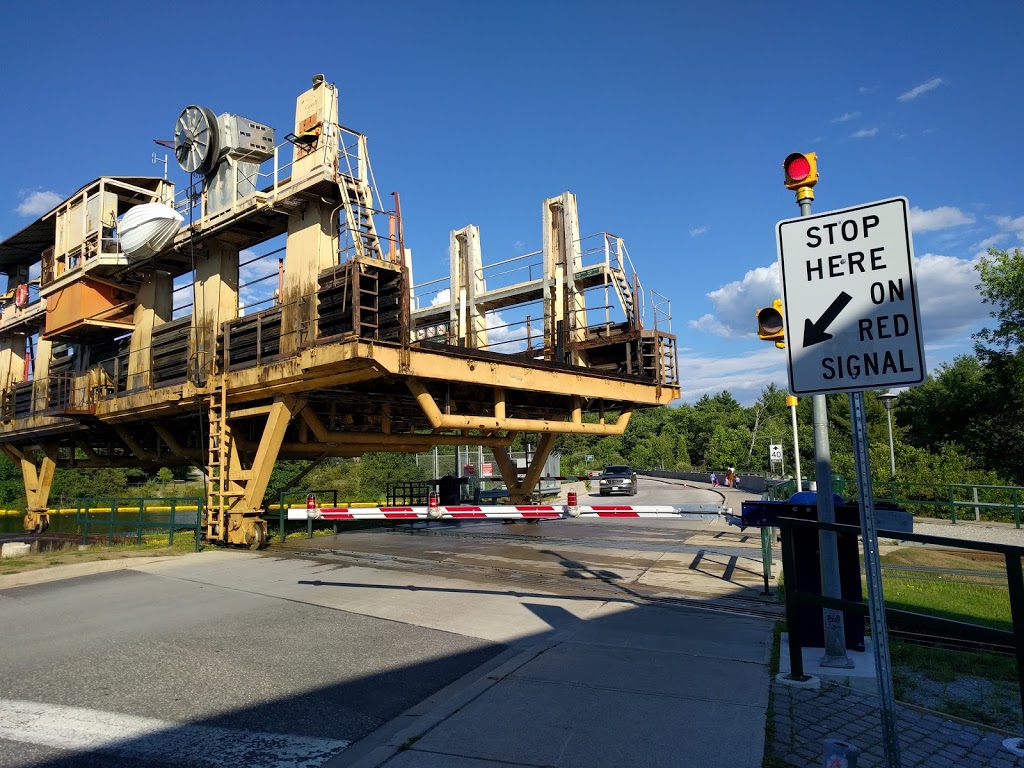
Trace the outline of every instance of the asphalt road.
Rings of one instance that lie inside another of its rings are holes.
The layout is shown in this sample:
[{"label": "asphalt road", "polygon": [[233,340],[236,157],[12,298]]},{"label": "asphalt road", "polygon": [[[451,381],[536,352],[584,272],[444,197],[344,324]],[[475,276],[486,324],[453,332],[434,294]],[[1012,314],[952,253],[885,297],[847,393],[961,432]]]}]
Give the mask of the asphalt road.
[{"label": "asphalt road", "polygon": [[211,585],[155,574],[126,570],[0,591],[0,616],[4,649],[0,657],[0,766],[6,768],[74,766],[314,766],[503,650],[503,644],[258,593],[248,588]]},{"label": "asphalt road", "polygon": [[[348,746],[385,725],[392,727],[436,692],[466,676],[473,678],[540,637],[586,620],[605,606],[627,607],[640,592],[758,595],[757,539],[711,520],[613,520],[581,519],[510,525],[490,522],[392,532],[382,529],[300,540],[259,553],[217,550],[89,576],[0,589],[3,651],[0,655],[0,768],[223,766],[317,766],[347,752]],[[637,496],[618,498],[581,493],[580,504],[720,502],[720,493],[642,477]],[[600,587],[599,592],[562,589],[565,583]],[[357,553],[346,560],[330,550]]]}]

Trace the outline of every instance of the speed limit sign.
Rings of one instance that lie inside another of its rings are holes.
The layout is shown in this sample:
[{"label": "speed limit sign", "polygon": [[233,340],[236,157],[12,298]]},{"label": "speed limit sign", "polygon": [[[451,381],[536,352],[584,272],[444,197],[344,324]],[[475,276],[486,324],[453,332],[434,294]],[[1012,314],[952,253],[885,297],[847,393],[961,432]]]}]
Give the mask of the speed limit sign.
[{"label": "speed limit sign", "polygon": [[770,462],[779,462],[783,461],[783,450],[781,444],[770,444]]}]

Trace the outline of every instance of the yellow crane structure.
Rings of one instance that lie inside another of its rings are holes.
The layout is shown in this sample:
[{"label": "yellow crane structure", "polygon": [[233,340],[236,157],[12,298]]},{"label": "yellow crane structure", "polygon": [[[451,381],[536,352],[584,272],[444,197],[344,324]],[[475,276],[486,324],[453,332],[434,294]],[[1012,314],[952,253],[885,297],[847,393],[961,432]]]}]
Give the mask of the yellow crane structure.
[{"label": "yellow crane structure", "polygon": [[[197,466],[206,474],[205,537],[212,542],[262,548],[268,540],[262,502],[276,460],[358,456],[371,451],[421,452],[439,444],[490,446],[513,501],[530,496],[558,434],[621,435],[635,408],[669,403],[679,396],[676,346],[665,316],[644,328],[641,291],[621,239],[607,234],[581,240],[575,196],[567,192],[542,203],[543,249],[522,279],[498,286],[482,260],[479,229],[471,225],[451,232],[449,285],[428,301],[414,289],[398,204],[384,211],[373,181],[365,136],[338,124],[338,90],[319,75],[296,102],[295,124],[285,141],[276,145],[273,129],[240,116],[189,105],[178,117],[174,154],[192,182],[182,195],[165,178],[99,177],[0,245],[0,271],[7,273],[9,294],[0,319],[0,449],[22,469],[27,503],[25,529],[41,533],[48,526],[48,495],[56,467]],[[239,307],[240,255],[277,237],[285,240],[273,305],[254,313]],[[520,431],[541,433],[538,448],[522,476],[507,450]],[[174,318],[172,297],[183,278],[192,292],[191,313]],[[525,306],[538,307],[512,333],[501,318]]]}]

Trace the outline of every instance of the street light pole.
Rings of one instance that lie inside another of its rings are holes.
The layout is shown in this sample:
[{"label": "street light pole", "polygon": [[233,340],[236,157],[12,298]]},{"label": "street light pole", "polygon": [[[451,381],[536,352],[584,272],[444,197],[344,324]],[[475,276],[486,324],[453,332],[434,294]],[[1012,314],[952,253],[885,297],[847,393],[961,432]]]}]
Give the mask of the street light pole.
[{"label": "street light pole", "polygon": [[890,391],[876,397],[882,401],[887,413],[890,454],[891,477],[894,481],[896,476],[892,422],[891,413],[893,402],[898,396]]}]

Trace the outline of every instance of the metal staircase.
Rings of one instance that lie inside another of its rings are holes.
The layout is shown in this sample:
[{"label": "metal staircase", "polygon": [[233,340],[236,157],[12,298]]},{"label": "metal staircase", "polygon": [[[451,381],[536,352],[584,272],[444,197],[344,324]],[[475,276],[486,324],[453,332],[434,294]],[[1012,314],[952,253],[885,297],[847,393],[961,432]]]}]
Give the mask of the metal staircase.
[{"label": "metal staircase", "polygon": [[628,323],[632,328],[639,324],[635,306],[633,289],[623,269],[619,266],[611,266],[608,270]]},{"label": "metal staircase", "polygon": [[673,386],[678,383],[676,365],[675,336],[656,331],[644,331],[639,343],[639,370],[634,372],[656,382],[661,386]]},{"label": "metal staircase", "polygon": [[351,234],[351,245],[342,248],[342,254],[351,249],[355,258],[383,259],[381,244],[373,220],[373,210],[370,204],[372,199],[370,188],[365,181],[342,173],[339,178],[347,232]]}]

